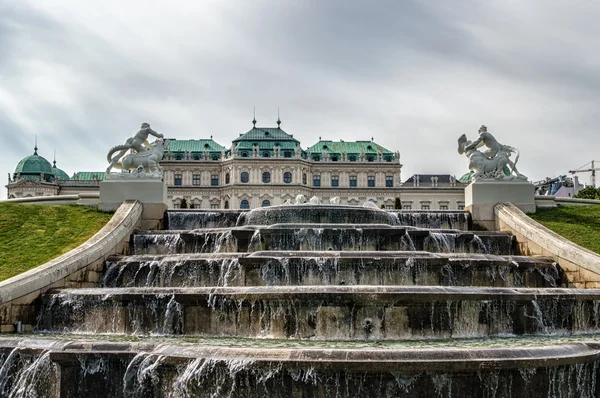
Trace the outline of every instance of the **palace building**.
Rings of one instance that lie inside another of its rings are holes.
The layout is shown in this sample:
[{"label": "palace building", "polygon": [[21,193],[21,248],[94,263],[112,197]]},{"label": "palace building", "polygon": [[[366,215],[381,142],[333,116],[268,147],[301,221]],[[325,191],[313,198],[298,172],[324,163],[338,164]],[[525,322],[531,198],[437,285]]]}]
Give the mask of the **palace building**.
[{"label": "palace building", "polygon": [[[254,119],[252,128],[235,139],[228,148],[214,141],[212,136],[208,139],[194,139],[180,140],[170,137],[166,152],[160,164],[164,171],[164,180],[167,186],[169,208],[186,207],[208,209],[247,209],[282,204],[287,201],[293,201],[299,194],[310,198],[315,196],[324,204],[336,197],[342,205],[360,205],[369,200],[379,207],[389,209],[399,208],[407,210],[455,210],[464,208],[464,184],[449,175],[414,175],[402,184],[399,152],[387,149],[373,141],[335,141],[321,139],[316,143],[303,149],[299,140],[282,129],[280,119],[275,127],[257,127]],[[77,172],[71,177],[39,155],[37,145],[34,154],[23,159],[17,166],[7,185],[8,198],[47,195],[59,195],[98,191],[100,183],[105,177],[105,172]]]}]

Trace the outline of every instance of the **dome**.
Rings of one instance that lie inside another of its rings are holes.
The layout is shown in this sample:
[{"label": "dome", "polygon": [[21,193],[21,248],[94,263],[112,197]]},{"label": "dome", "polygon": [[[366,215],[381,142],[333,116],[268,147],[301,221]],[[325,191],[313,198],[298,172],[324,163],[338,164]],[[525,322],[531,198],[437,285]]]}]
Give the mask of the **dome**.
[{"label": "dome", "polygon": [[61,180],[66,181],[64,180],[69,180],[70,178],[67,173],[63,171],[63,170],[56,167],[56,161],[54,161],[53,163],[52,170],[53,175],[54,173],[55,178]]},{"label": "dome", "polygon": [[15,177],[19,174],[21,178],[31,179],[35,178],[39,178],[42,173],[44,174],[44,180],[49,181],[54,181],[54,174],[50,163],[43,157],[37,154],[37,147],[36,147],[33,155],[27,156],[18,163],[15,169]]}]

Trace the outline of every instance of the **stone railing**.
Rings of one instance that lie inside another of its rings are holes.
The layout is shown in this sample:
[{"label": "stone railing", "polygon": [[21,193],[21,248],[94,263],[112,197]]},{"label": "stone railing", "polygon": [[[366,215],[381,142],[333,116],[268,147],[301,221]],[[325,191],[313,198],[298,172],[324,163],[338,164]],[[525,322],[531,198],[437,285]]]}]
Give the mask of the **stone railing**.
[{"label": "stone railing", "polygon": [[68,205],[73,204],[91,206],[96,206],[99,202],[99,192],[86,192],[82,193],[69,195],[43,196],[16,198],[4,200],[0,200],[0,203],[10,203],[31,204],[54,205]]},{"label": "stone railing", "polygon": [[540,195],[538,196],[534,196],[536,207],[557,207],[558,205],[565,206],[571,206],[594,205],[600,205],[600,200],[582,199],[577,198],[573,198],[557,197],[549,195]]},{"label": "stone railing", "polygon": [[142,204],[137,201],[126,201],[117,210],[109,222],[98,232],[87,241],[73,250],[42,265],[0,283],[0,332],[13,332],[17,326],[25,332],[30,331],[35,323],[35,314],[34,301],[49,288],[62,287],[96,287],[107,255],[123,254],[128,250],[130,237],[134,229],[140,227],[142,215]]},{"label": "stone railing", "polygon": [[577,288],[600,288],[600,255],[599,255],[576,244],[555,233],[529,217],[514,205],[509,203],[498,203],[494,209],[497,231],[511,232],[516,238],[522,255],[541,255],[553,258],[560,266],[566,274],[569,281]]}]

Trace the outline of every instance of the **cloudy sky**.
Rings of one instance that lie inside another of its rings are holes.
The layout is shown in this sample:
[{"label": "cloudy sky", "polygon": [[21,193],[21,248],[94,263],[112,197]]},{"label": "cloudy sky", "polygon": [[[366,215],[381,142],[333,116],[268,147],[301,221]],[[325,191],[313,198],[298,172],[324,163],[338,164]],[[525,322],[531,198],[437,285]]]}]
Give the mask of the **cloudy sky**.
[{"label": "cloudy sky", "polygon": [[[305,148],[322,139],[373,140],[387,148],[400,151],[404,179],[415,173],[447,173],[463,175],[467,160],[456,153],[456,140],[463,133],[473,140],[480,124],[485,124],[500,142],[520,148],[519,169],[533,180],[564,173],[599,157],[600,61],[600,2],[571,0],[410,1],[308,0],[97,1],[63,0],[50,1],[0,0],[0,132],[4,145],[0,166],[4,183],[20,159],[32,153],[36,134],[40,154],[51,161],[55,149],[58,165],[68,173],[105,170],[105,154],[111,146],[123,143],[145,121],[167,136],[182,139],[213,137],[224,146],[251,127],[254,106],[259,126],[275,126],[278,106],[281,110],[282,128],[300,140]],[[580,175],[583,182],[589,182],[589,173]]]}]

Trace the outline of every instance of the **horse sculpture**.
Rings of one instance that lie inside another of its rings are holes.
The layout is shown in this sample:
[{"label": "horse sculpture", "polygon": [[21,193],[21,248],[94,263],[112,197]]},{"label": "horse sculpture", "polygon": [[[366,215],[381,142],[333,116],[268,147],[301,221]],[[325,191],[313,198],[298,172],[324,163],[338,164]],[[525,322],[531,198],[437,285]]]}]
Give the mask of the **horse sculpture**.
[{"label": "horse sculpture", "polygon": [[159,165],[159,161],[163,158],[164,152],[170,140],[159,139],[154,142],[149,150],[127,154],[127,155],[122,158],[120,154],[112,158],[113,153],[124,150],[122,145],[113,147],[108,153],[107,158],[109,165],[106,171],[108,174],[113,167],[120,169],[124,172],[135,171],[139,172],[144,170],[150,173],[158,173],[162,171]]}]

